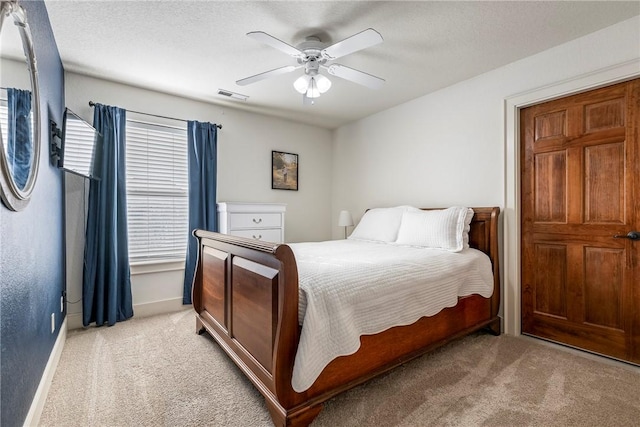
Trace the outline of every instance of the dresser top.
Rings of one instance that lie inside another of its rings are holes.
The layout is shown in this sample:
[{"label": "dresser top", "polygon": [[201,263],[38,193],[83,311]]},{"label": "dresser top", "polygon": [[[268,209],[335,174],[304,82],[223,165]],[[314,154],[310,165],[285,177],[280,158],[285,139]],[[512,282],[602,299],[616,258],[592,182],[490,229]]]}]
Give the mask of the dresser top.
[{"label": "dresser top", "polygon": [[286,210],[286,204],[274,203],[261,203],[239,202],[219,202],[217,205],[217,211],[220,212],[277,212],[284,213]]}]

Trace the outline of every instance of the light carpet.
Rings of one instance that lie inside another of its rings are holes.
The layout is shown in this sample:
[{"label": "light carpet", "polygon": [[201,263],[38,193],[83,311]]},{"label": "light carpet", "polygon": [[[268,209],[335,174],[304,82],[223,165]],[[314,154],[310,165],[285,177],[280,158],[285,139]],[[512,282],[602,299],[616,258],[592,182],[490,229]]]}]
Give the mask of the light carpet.
[{"label": "light carpet", "polygon": [[[640,426],[640,374],[637,368],[614,365],[547,346],[525,338],[476,333],[403,365],[390,372],[329,400],[312,425],[320,427],[363,426]],[[40,421],[42,426],[272,426],[270,418],[262,397],[209,336],[195,334],[195,319],[193,309],[176,313],[131,320],[113,326],[70,331]]]}]

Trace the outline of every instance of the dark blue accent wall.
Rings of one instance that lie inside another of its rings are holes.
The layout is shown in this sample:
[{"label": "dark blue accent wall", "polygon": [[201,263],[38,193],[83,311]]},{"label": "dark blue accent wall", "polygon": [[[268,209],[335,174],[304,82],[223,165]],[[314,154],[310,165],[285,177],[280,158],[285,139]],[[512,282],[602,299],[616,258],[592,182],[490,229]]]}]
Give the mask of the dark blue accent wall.
[{"label": "dark blue accent wall", "polygon": [[[48,124],[50,118],[60,124],[64,107],[64,78],[63,69],[44,1],[23,1],[19,2],[26,10],[34,41],[40,85],[41,135],[41,154],[38,177],[30,203],[23,211],[13,212],[0,203],[0,334],[1,352],[0,361],[1,375],[0,379],[1,411],[0,425],[7,427],[23,425],[62,324],[64,313],[60,313],[60,296],[65,287],[64,266],[64,248],[63,185],[62,172],[50,164],[48,143],[49,139]],[[50,317],[54,311],[56,316],[56,332],[51,334]]]}]

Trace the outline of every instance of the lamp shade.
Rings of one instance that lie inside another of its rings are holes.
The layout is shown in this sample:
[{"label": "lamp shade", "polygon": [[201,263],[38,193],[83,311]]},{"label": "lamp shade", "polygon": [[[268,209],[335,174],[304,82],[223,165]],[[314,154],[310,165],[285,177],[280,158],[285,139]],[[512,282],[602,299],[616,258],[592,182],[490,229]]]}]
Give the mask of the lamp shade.
[{"label": "lamp shade", "polygon": [[330,89],[331,85],[331,81],[326,77],[320,74],[319,74],[314,77],[316,81],[318,90],[320,93],[324,93]]},{"label": "lamp shade", "polygon": [[316,77],[311,77],[309,83],[308,88],[306,92],[306,96],[309,98],[315,98],[319,97],[321,93],[320,92],[317,86],[317,82],[315,78]]},{"label": "lamp shade", "polygon": [[309,86],[309,81],[311,77],[309,75],[305,74],[300,77],[294,81],[294,87],[296,91],[302,94],[306,93]]},{"label": "lamp shade", "polygon": [[349,211],[345,210],[342,210],[339,215],[338,224],[340,226],[346,227],[347,226],[353,226],[353,220],[351,215]]},{"label": "lamp shade", "polygon": [[325,76],[318,74],[313,75],[305,74],[294,81],[294,87],[297,92],[304,94],[309,98],[316,98],[331,88],[331,81]]}]

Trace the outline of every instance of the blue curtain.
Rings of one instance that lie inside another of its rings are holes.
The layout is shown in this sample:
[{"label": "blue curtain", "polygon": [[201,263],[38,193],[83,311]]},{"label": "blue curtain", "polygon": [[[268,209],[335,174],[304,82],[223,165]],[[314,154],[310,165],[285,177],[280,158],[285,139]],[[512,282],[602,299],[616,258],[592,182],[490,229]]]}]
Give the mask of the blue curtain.
[{"label": "blue curtain", "polygon": [[98,326],[106,324],[112,326],[118,321],[125,320],[133,316],[128,250],[125,163],[125,131],[126,111],[120,108],[95,104],[93,125],[102,136],[101,144],[96,147],[97,159],[96,164],[99,180],[90,180],[90,186],[83,275],[83,323],[85,327],[94,321]]},{"label": "blue curtain", "polygon": [[216,193],[217,155],[217,129],[216,124],[188,121],[188,162],[189,184],[189,229],[184,281],[183,304],[192,304],[191,292],[198,252],[197,239],[190,233],[195,229],[203,229],[211,231],[218,231],[217,216]]},{"label": "blue curtain", "polygon": [[39,142],[32,141],[31,126],[31,92],[28,90],[24,90],[12,88],[7,88],[8,116],[8,130],[7,153],[8,161],[12,177],[18,188],[22,190],[26,186],[31,168],[32,153],[34,144]]}]

